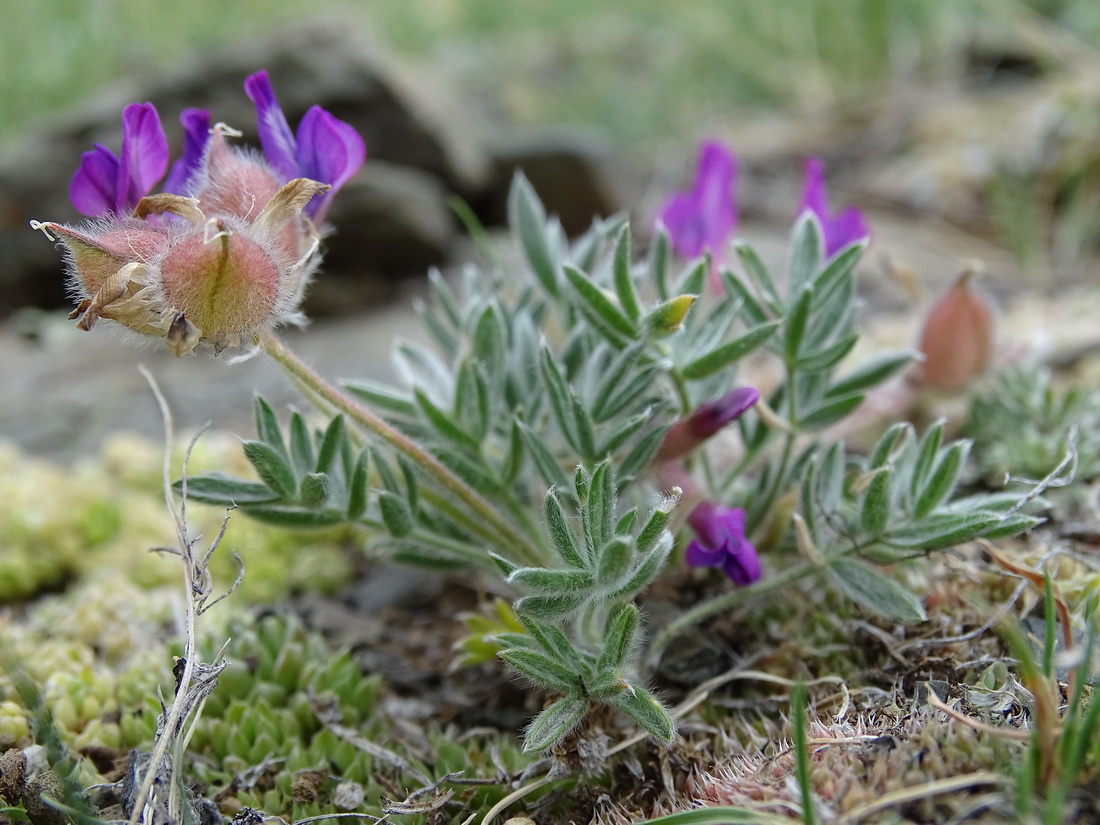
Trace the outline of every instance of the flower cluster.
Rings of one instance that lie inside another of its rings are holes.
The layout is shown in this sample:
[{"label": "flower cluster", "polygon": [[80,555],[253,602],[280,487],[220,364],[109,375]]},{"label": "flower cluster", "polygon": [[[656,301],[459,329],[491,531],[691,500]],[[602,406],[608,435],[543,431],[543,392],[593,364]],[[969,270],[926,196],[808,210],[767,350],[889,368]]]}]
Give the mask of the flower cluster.
[{"label": "flower cluster", "polygon": [[[310,109],[293,135],[278,103],[265,71],[248,77],[245,87],[256,108],[263,155],[229,145],[227,138],[241,135],[223,124],[211,125],[210,113],[190,108],[179,117],[185,134],[183,155],[169,168],[168,144],[157,111],[151,103],[131,104],[123,112],[123,139],[119,154],[100,144],[84,154],[69,188],[74,208],[97,221],[77,226],[48,222],[31,224],[66,246],[72,290],[82,299],[72,316],[87,331],[101,318],[113,320],[139,333],[163,337],[174,354],[183,355],[204,344],[216,353],[228,347],[250,346],[268,329],[300,318],[296,310],[308,281],[319,262],[317,225],[325,218],[335,192],[356,174],[365,159],[365,146],[354,128],[317,106]],[[163,177],[162,192],[150,194]]]},{"label": "flower cluster", "polygon": [[[737,161],[732,152],[719,141],[708,141],[702,145],[694,182],[690,190],[675,193],[667,199],[659,212],[657,220],[667,230],[671,244],[678,254],[686,258],[693,258],[707,252],[717,265],[737,225],[738,216],[735,192]],[[868,238],[870,234],[862,213],[857,207],[848,207],[836,214],[830,212],[824,178],[824,165],[820,158],[808,158],[805,163],[805,182],[797,215],[811,212],[820,224],[827,258],[846,246]]]}]

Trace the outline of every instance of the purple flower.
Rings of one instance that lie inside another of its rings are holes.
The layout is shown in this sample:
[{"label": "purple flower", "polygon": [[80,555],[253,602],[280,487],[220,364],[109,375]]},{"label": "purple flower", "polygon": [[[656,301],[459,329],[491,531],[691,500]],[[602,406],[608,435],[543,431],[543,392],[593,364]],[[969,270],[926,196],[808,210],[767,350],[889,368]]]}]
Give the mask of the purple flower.
[{"label": "purple flower", "polygon": [[163,192],[182,195],[186,186],[192,175],[200,169],[210,137],[211,118],[208,110],[189,108],[181,113],[179,119],[184,131],[183,156],[174,162],[163,186]]},{"label": "purple flower", "polygon": [[730,579],[740,585],[748,585],[760,579],[762,572],[756,550],[744,534],[745,514],[743,509],[725,507],[706,502],[697,505],[688,516],[688,522],[695,532],[697,537],[687,547],[685,558],[691,567],[721,567]]},{"label": "purple flower", "polygon": [[861,210],[853,206],[847,207],[837,214],[830,214],[824,175],[824,164],[820,158],[812,157],[805,161],[805,183],[799,210],[799,216],[808,211],[815,215],[821,226],[825,248],[826,257],[830,258],[839,250],[852,243],[868,239],[870,234]]},{"label": "purple flower", "polygon": [[676,421],[666,433],[656,459],[663,461],[680,457],[691,452],[724,427],[740,417],[759,400],[759,391],[751,387],[739,387],[716,399],[703,403],[689,415]]},{"label": "purple flower", "polygon": [[709,141],[702,145],[696,176],[691,190],[674,194],[666,201],[657,218],[667,230],[672,244],[677,253],[686,258],[694,258],[708,250],[714,260],[718,261],[737,223],[734,189],[736,170],[736,158],[720,141]]},{"label": "purple flower", "polygon": [[94,149],[83,154],[79,166],[70,182],[70,200],[78,211],[90,217],[97,217],[109,213],[123,214],[131,211],[164,175],[168,167],[168,146],[166,137],[157,112],[151,103],[127,105],[123,113],[123,137],[119,156],[101,144],[96,143]]},{"label": "purple flower", "polygon": [[304,211],[318,224],[324,220],[334,195],[362,167],[366,152],[363,140],[354,128],[318,106],[311,107],[302,118],[295,137],[277,101],[265,70],[246,78],[245,89],[257,110],[257,127],[264,154],[271,166],[286,180],[303,177],[330,185],[331,189],[311,202]]}]

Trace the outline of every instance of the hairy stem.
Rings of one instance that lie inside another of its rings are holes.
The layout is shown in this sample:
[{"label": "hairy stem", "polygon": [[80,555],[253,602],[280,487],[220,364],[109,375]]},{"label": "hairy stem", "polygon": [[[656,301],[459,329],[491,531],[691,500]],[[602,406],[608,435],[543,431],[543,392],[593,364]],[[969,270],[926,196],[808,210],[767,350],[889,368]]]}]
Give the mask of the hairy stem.
[{"label": "hairy stem", "polygon": [[465,505],[471,512],[492,528],[499,548],[509,555],[531,560],[536,555],[525,538],[487,501],[423,448],[373,413],[348,397],[325,380],[295,355],[270,333],[264,333],[259,342],[264,351],[284,369],[297,386],[309,388],[310,394],[318,397],[385,442],[419,466],[426,474]]}]

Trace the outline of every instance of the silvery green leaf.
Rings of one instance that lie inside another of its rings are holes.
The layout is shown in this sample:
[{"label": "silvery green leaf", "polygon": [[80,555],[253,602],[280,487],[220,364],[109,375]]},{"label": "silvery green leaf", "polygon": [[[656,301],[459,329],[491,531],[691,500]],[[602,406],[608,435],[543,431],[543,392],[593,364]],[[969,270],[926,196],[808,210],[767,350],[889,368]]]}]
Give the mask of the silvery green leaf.
[{"label": "silvery green leaf", "polygon": [[[569,264],[564,264],[563,269],[567,280],[579,300],[578,306],[590,321],[596,321],[596,326],[603,331],[607,329],[613,330],[620,343],[632,340],[637,336],[637,328],[627,316],[604,292],[601,288],[590,279],[588,275]],[[614,344],[616,338],[608,337]]]},{"label": "silvery green leaf", "polygon": [[926,432],[921,441],[915,464],[912,471],[911,480],[911,497],[915,500],[919,497],[925,486],[939,452],[946,420],[940,419],[933,424]]},{"label": "silvery green leaf", "polygon": [[417,413],[416,405],[409,399],[407,395],[385,385],[365,379],[358,380],[345,380],[341,382],[341,386],[352,394],[367,401],[373,406],[408,417],[414,417]]},{"label": "silvery green leaf", "polygon": [[621,586],[623,580],[630,572],[634,554],[632,541],[624,536],[617,536],[603,544],[598,553],[598,564],[596,582],[600,587],[611,589]]},{"label": "silvery green leaf", "polygon": [[615,501],[614,474],[608,461],[603,461],[596,468],[592,475],[585,510],[589,517],[592,547],[600,549],[613,535]]},{"label": "silvery green leaf", "polygon": [[1045,522],[1045,518],[1018,513],[1006,517],[996,526],[985,531],[982,537],[990,540],[1014,536],[1027,531]]},{"label": "silvery green leaf", "polygon": [[767,311],[757,298],[740,280],[736,278],[727,270],[722,270],[720,276],[727,293],[736,296],[740,301],[741,306],[747,317],[749,322],[758,325],[773,320],[774,316]]},{"label": "silvery green leaf", "polygon": [[439,306],[444,313],[451,328],[458,329],[461,325],[461,319],[457,304],[457,299],[450,287],[446,282],[438,268],[432,267],[428,271],[429,284]]},{"label": "silvery green leaf", "polygon": [[455,444],[475,452],[480,449],[480,442],[474,435],[468,432],[446,412],[435,405],[421,389],[417,387],[414,391],[414,397],[421,412],[436,432]]},{"label": "silvery green leaf", "polygon": [[704,256],[687,268],[676,283],[674,295],[703,295],[703,288],[706,284],[706,274],[712,270]]},{"label": "silvery green leaf", "polygon": [[544,509],[547,525],[547,529],[554,546],[562,560],[571,566],[580,569],[586,569],[587,565],[578,548],[575,535],[558,498],[555,489],[551,488],[546,494],[544,501]]},{"label": "silvery green leaf", "polygon": [[494,552],[490,551],[488,555],[490,559],[505,577],[511,575],[515,570],[519,569],[518,565]]},{"label": "silvery green leaf", "polygon": [[658,451],[668,427],[662,426],[656,428],[641,438],[630,450],[619,465],[616,475],[620,484],[635,478],[651,461]]},{"label": "silvery green leaf", "polygon": [[651,242],[648,263],[649,280],[656,286],[658,296],[661,301],[667,301],[671,296],[668,285],[669,240],[667,230],[660,225]]},{"label": "silvery green leaf", "polygon": [[437,345],[446,352],[453,352],[457,350],[458,340],[452,331],[448,328],[434,311],[421,298],[413,298],[413,309]]},{"label": "silvery green leaf", "polygon": [[284,450],[281,451],[267,441],[250,441],[243,441],[243,452],[263,482],[282,498],[292,498],[296,493],[296,480]]},{"label": "silvery green leaf", "polygon": [[613,454],[639,430],[653,419],[653,411],[648,409],[626,420],[616,430],[611,433],[605,442],[601,444],[595,454],[600,457],[609,456]]},{"label": "silvery green leaf", "polygon": [[524,448],[523,440],[517,423],[513,420],[509,433],[509,446],[503,463],[499,471],[500,478],[505,485],[512,484],[518,476],[523,464]]},{"label": "silvery green leaf", "polygon": [[821,480],[818,486],[818,505],[824,513],[834,513],[839,507],[844,490],[845,460],[844,445],[842,441],[834,441],[825,453],[821,462],[819,474]]},{"label": "silvery green leaf", "polygon": [[270,446],[286,459],[288,456],[275,413],[265,399],[257,394],[254,403],[255,426],[260,441]]},{"label": "silvery green leaf", "polygon": [[524,733],[523,752],[530,753],[545,751],[564,739],[584,718],[588,709],[588,702],[584,699],[574,696],[566,696],[556,701],[537,715]]},{"label": "silvery green leaf", "polygon": [[499,657],[516,670],[538,685],[558,692],[567,693],[578,690],[578,676],[550,657],[528,649],[509,649],[499,652]]},{"label": "silvery green leaf", "polygon": [[527,616],[536,620],[553,621],[559,621],[573,613],[584,603],[584,596],[577,594],[567,594],[555,596],[526,596],[518,600],[514,606],[517,613]]},{"label": "silvery green leaf", "polygon": [[707,314],[701,323],[695,322],[690,329],[690,345],[686,350],[690,355],[684,360],[692,360],[708,353],[720,345],[741,313],[742,302],[730,292],[726,292]]},{"label": "silvery green leaf", "polygon": [[629,222],[625,222],[616,240],[613,265],[614,282],[617,296],[621,307],[626,316],[635,323],[641,318],[642,312],[631,271],[631,238]]},{"label": "silvery green leaf", "polygon": [[916,518],[921,519],[934,511],[948,498],[955,487],[970,447],[970,441],[957,441],[945,450],[937,462],[934,469],[914,503],[913,511]]},{"label": "silvery green leaf", "polygon": [[335,458],[342,442],[346,439],[346,432],[343,415],[337,415],[331,420],[322,437],[314,470],[319,473],[328,473],[332,470]]},{"label": "silvery green leaf", "polygon": [[294,412],[291,417],[290,430],[290,454],[291,462],[296,474],[300,475],[312,471],[314,464],[313,446],[311,434],[303,416],[299,412]]},{"label": "silvery green leaf", "polygon": [[787,284],[789,296],[799,295],[805,287],[811,287],[822,265],[823,251],[821,228],[817,218],[810,211],[806,211],[799,217],[793,229],[790,244],[790,255]]},{"label": "silvery green leaf", "polygon": [[829,566],[830,577],[842,592],[863,607],[883,617],[904,622],[924,621],[927,617],[919,600],[909,591],[896,581],[858,561],[842,558],[831,562]]},{"label": "silvery green leaf", "polygon": [[867,241],[861,241],[845,247],[836,253],[816,277],[813,284],[815,293],[823,301],[829,298],[836,287],[846,279],[850,279],[855,266],[867,247]]},{"label": "silvery green leaf", "polygon": [[648,691],[638,686],[631,686],[630,688],[606,700],[608,704],[627,714],[642,728],[661,742],[667,744],[671,742],[675,735],[675,723],[666,708]]},{"label": "silvery green leaf", "polygon": [[768,303],[770,308],[774,313],[779,314],[782,301],[775,284],[774,280],[753,247],[743,242],[735,242],[735,249],[742,262],[746,273],[753,284],[760,292]]},{"label": "silvery green leaf", "polygon": [[473,350],[475,357],[486,365],[490,372],[494,374],[499,370],[506,351],[506,334],[500,308],[496,302],[492,301],[484,309],[478,319],[473,336]]},{"label": "silvery green leaf", "polygon": [[442,447],[436,447],[435,454],[440,462],[457,475],[465,482],[480,493],[490,495],[498,494],[501,489],[501,482],[481,462],[470,458],[458,451]]},{"label": "silvery green leaf", "polygon": [[891,487],[892,471],[890,467],[886,466],[873,471],[873,475],[864,492],[860,521],[863,532],[870,537],[876,538],[883,533],[890,519],[892,507],[891,496]]},{"label": "silvery green leaf", "polygon": [[577,448],[582,459],[589,461],[595,461],[605,457],[598,452],[590,416],[582,403],[575,393],[570,392],[570,404],[572,416],[577,437]]},{"label": "silvery green leaf", "polygon": [[383,523],[392,536],[400,538],[408,534],[413,529],[413,516],[403,498],[388,490],[384,490],[379,493],[377,500]]},{"label": "silvery green leaf", "polygon": [[615,535],[620,536],[626,536],[630,535],[637,521],[638,515],[637,508],[632,508],[625,513],[618,521],[615,526]]},{"label": "silvery green leaf", "polygon": [[397,493],[401,493],[401,487],[398,481],[397,476],[390,462],[380,448],[376,447],[370,447],[371,457],[380,480],[384,488],[392,492]]},{"label": "silvery green leaf", "polygon": [[630,651],[639,620],[637,608],[632,604],[618,604],[610,613],[604,631],[604,648],[597,665],[598,670],[616,669],[621,668]]},{"label": "silvery green leaf", "polygon": [[[187,495],[189,499],[206,503],[228,506],[276,501],[281,497],[265,484],[236,478],[217,472],[187,478]],[[175,481],[172,488],[178,493],[182,491],[182,481]]]},{"label": "silvery green leaf", "polygon": [[868,458],[867,467],[872,469],[886,465],[898,444],[904,444],[913,434],[912,425],[908,422],[899,422],[892,425],[879,439]]},{"label": "silvery green leaf", "polygon": [[343,513],[332,509],[316,509],[288,504],[261,503],[242,506],[242,511],[259,521],[278,526],[299,529],[321,528],[343,523],[345,518]]},{"label": "silvery green leaf", "polygon": [[812,411],[799,416],[798,427],[809,430],[820,430],[846,417],[864,400],[864,395],[855,395],[825,402]]},{"label": "silvery green leaf", "polygon": [[561,629],[554,624],[535,621],[527,617],[520,617],[520,620],[530,637],[534,639],[542,650],[552,658],[570,668],[576,673],[583,666],[578,653]]},{"label": "silvery green leaf", "polygon": [[575,423],[572,415],[570,399],[571,390],[549,346],[544,341],[540,351],[540,370],[558,425],[570,446],[577,451],[581,451],[575,429]]},{"label": "silvery green leaf", "polygon": [[737,338],[686,364],[681,371],[684,378],[691,380],[705,378],[734,363],[767,341],[779,325],[780,321],[770,321],[755,326]]},{"label": "silvery green leaf", "polygon": [[666,531],[661,533],[650,552],[638,566],[627,582],[617,589],[605,594],[606,600],[611,601],[629,598],[652,582],[660,572],[673,546],[672,534]]},{"label": "silvery green leaf", "polygon": [[532,431],[525,423],[519,423],[519,429],[528,452],[548,487],[555,487],[559,489],[568,489],[568,479],[555,458],[549,451],[539,436]]},{"label": "silvery green leaf", "polygon": [[806,287],[794,299],[789,313],[786,318],[784,334],[784,358],[788,364],[793,365],[797,363],[800,355],[810,314],[813,297],[812,289]]},{"label": "silvery green leaf", "polygon": [[517,173],[513,179],[508,200],[509,223],[534,273],[547,294],[557,297],[560,265],[555,251],[549,242],[546,224],[546,213],[533,188],[522,173]]},{"label": "silvery green leaf", "polygon": [[941,513],[934,513],[915,524],[893,529],[882,538],[885,543],[898,547],[917,550],[930,550],[946,548],[983,536],[991,529],[999,526],[1004,521],[1000,514],[981,511],[967,514]]},{"label": "silvery green leaf", "polygon": [[670,502],[667,506],[659,507],[652,510],[636,541],[636,547],[639,554],[649,553],[664,533],[671,519],[672,508],[674,504]]},{"label": "silvery green leaf", "polygon": [[818,493],[818,462],[811,462],[802,476],[799,505],[799,511],[814,543],[820,545],[820,536],[818,526],[819,520],[823,519],[824,515],[818,505],[817,497]]},{"label": "silvery green leaf", "polygon": [[799,357],[798,369],[809,371],[817,371],[829,369],[835,366],[849,354],[859,340],[859,334],[853,332],[836,342],[814,352]]},{"label": "silvery green leaf", "polygon": [[612,394],[597,398],[593,406],[593,415],[596,421],[602,422],[612,419],[628,408],[647,407],[649,399],[646,394],[656,382],[662,371],[657,365],[649,365],[636,372],[625,385]]},{"label": "silvery green leaf", "polygon": [[348,485],[348,501],[346,511],[347,519],[358,519],[366,509],[368,470],[370,452],[369,448],[363,448],[357,457],[352,471],[349,476]]},{"label": "silvery green leaf", "polygon": [[397,539],[384,539],[378,542],[378,549],[400,564],[439,571],[451,571],[467,568],[470,560],[464,555],[458,556],[436,544],[404,537]]},{"label": "silvery green leaf", "polygon": [[840,397],[862,392],[880,384],[887,380],[913,360],[914,354],[910,352],[900,352],[881,355],[871,359],[854,370],[846,376],[833,383],[828,392],[828,397]]},{"label": "silvery green leaf", "polygon": [[311,473],[304,474],[299,485],[299,499],[305,507],[318,508],[325,503],[329,495],[331,484],[327,473]]},{"label": "silvery green leaf", "polygon": [[592,574],[584,570],[570,569],[552,569],[528,567],[516,570],[508,577],[508,583],[524,591],[541,596],[554,596],[579,594],[583,597],[593,586]]},{"label": "silvery green leaf", "polygon": [[449,366],[442,361],[434,352],[418,342],[402,341],[397,344],[393,359],[393,363],[407,385],[418,388],[430,395],[437,404],[448,404],[453,396],[454,386],[454,377]]}]

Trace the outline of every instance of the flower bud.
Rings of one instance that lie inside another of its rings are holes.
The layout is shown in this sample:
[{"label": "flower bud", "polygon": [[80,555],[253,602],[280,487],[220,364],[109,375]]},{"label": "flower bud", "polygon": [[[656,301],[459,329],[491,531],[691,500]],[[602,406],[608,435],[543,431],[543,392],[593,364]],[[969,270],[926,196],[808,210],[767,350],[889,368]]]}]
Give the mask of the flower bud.
[{"label": "flower bud", "polygon": [[657,461],[661,462],[681,457],[691,452],[721,429],[741,416],[759,400],[759,392],[753,387],[741,387],[733,390],[721,397],[702,404],[688,416],[677,421],[667,431],[657,456]]},{"label": "flower bud", "polygon": [[952,391],[964,388],[980,375],[987,367],[991,357],[993,334],[992,314],[987,304],[970,286],[975,270],[968,269],[961,274],[955,283],[932,309],[926,318],[919,345],[925,359],[921,367],[921,378],[924,384],[938,390]]}]

